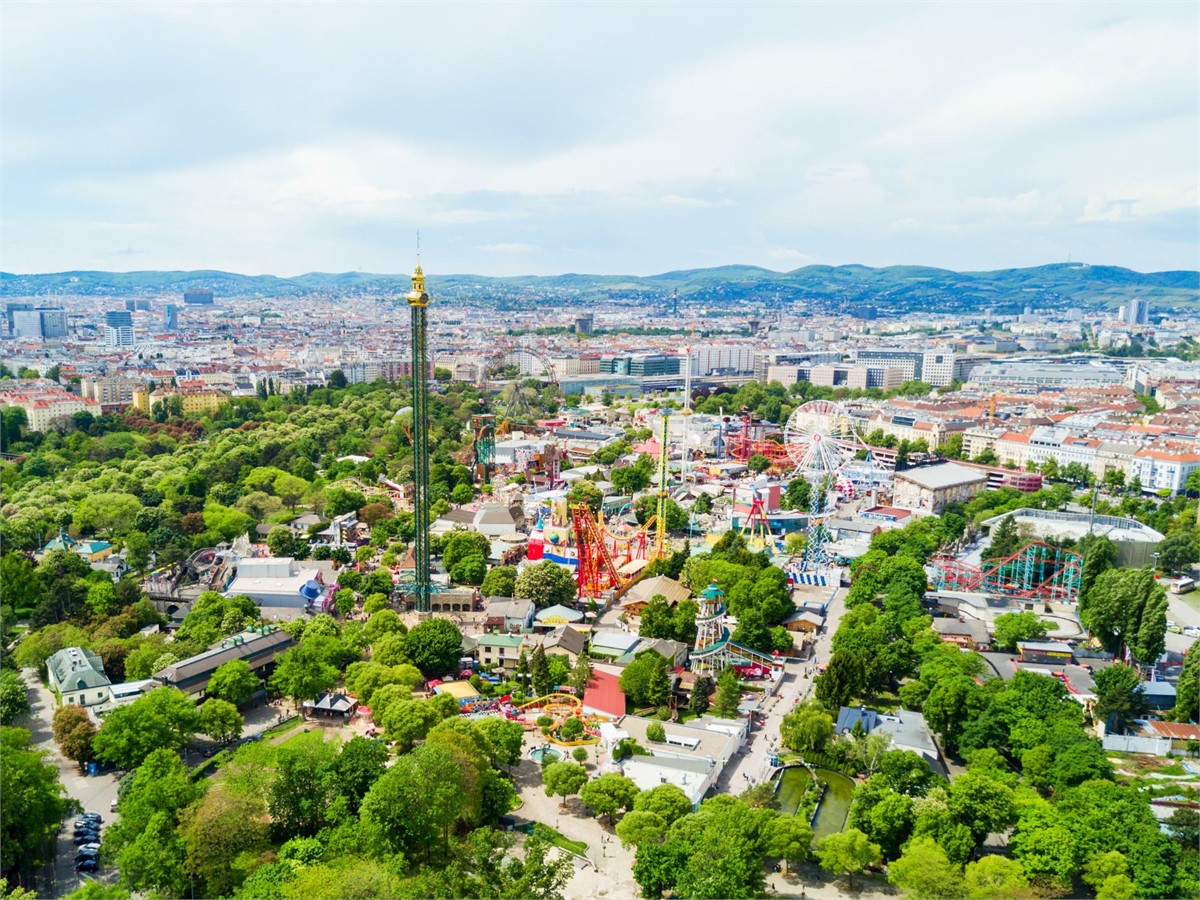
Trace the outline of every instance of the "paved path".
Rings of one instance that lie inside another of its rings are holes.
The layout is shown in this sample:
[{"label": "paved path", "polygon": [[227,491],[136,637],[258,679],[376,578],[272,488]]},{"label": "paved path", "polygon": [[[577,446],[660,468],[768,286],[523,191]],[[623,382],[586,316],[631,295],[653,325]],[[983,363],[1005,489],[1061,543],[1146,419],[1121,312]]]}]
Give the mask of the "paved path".
[{"label": "paved path", "polygon": [[[716,786],[718,791],[737,794],[769,777],[772,770],[769,763],[770,757],[780,746],[780,725],[784,716],[812,693],[816,669],[812,662],[787,664],[784,679],[777,696],[766,701],[764,726],[754,728],[746,748],[730,762]],[[831,653],[832,637],[845,611],[844,600],[845,591],[839,590],[829,607],[823,632],[817,636],[814,659],[819,663],[827,661]]]},{"label": "paved path", "polygon": [[[528,749],[543,742],[537,732],[527,732],[521,762],[514,774],[522,806],[510,815],[519,822],[541,822],[554,828],[570,839],[585,842],[588,846],[586,856],[594,864],[595,869],[578,865],[564,892],[565,900],[585,900],[596,897],[631,898],[638,896],[638,887],[631,874],[635,851],[623,849],[611,826],[602,824],[584,808],[578,797],[570,798],[566,808],[560,808],[560,797],[546,797],[541,780],[540,766],[528,759]],[[598,768],[590,760],[586,767],[592,775],[598,774]]]},{"label": "paved path", "polygon": [[[33,745],[47,753],[46,761],[59,767],[61,780],[69,796],[79,801],[84,811],[99,812],[108,825],[117,815],[109,810],[117,794],[117,779],[113,772],[92,777],[82,776],[77,765],[60,754],[52,735],[52,721],[56,706],[53,694],[42,685],[35,669],[25,669],[21,671],[30,691],[31,712],[16,724],[31,731]],[[38,897],[58,897],[71,892],[82,883],[74,871],[73,816],[65,823],[55,842],[54,857],[51,865],[43,866],[38,875]],[[115,867],[107,866],[100,874],[100,881],[115,881]]]}]

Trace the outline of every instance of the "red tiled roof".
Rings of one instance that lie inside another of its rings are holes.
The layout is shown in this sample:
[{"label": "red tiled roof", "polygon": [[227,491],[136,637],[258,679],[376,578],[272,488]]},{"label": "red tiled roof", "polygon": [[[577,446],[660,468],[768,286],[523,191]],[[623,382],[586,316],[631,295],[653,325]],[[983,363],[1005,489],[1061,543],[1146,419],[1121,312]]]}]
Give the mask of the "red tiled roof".
[{"label": "red tiled roof", "polygon": [[588,684],[584,694],[583,701],[584,705],[600,712],[616,717],[623,716],[625,712],[625,696],[620,688],[618,676],[603,671],[595,670]]}]

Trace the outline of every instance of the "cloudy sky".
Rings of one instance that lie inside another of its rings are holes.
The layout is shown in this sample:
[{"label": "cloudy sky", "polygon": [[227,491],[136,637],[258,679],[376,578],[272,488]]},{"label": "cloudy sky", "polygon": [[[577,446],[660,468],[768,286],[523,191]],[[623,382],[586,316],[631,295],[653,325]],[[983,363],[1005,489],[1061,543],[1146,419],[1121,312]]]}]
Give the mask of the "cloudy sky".
[{"label": "cloudy sky", "polygon": [[3,162],[0,267],[9,272],[211,268],[289,276],[309,271],[408,270],[418,227],[427,271],[496,274],[583,272],[648,274],[673,269],[743,262],[787,270],[811,263],[921,264],[990,270],[1071,259],[1151,270],[1199,267],[1197,222],[1200,153],[1200,4],[1192,3],[603,3],[31,3],[8,0],[0,6],[0,90]]}]

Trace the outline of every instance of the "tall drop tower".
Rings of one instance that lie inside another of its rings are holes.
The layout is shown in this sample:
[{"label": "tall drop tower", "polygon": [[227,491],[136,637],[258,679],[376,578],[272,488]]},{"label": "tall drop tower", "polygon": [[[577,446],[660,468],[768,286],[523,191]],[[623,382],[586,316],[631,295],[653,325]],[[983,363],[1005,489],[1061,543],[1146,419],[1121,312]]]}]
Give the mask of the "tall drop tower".
[{"label": "tall drop tower", "polygon": [[429,373],[427,339],[427,308],[430,298],[427,292],[425,278],[419,259],[412,276],[412,288],[406,298],[411,310],[412,340],[412,426],[414,485],[414,559],[416,567],[411,590],[415,596],[418,613],[428,613],[431,607],[430,550],[429,452],[428,381]]}]

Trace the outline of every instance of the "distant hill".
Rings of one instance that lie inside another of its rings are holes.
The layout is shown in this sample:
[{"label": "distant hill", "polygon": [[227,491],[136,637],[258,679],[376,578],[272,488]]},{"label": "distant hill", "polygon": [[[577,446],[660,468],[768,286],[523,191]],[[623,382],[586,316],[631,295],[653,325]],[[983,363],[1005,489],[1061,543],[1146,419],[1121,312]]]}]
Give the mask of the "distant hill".
[{"label": "distant hill", "polygon": [[[811,308],[835,310],[873,304],[882,315],[915,309],[930,310],[1019,309],[1024,306],[1119,305],[1136,296],[1149,297],[1157,309],[1200,304],[1200,271],[1141,273],[1118,267],[1068,263],[984,272],[962,272],[918,266],[808,266],[788,272],[738,265],[668,272],[648,277],[577,274],[505,277],[470,275],[430,275],[430,292],[456,298],[510,304],[558,298],[583,301],[599,299],[662,302],[675,290],[685,303],[712,305],[748,301],[765,305],[807,303]],[[0,273],[0,297],[107,296],[167,296],[195,288],[211,288],[218,297],[272,297],[402,295],[411,286],[408,274],[310,273],[287,278],[264,274],[253,276],[212,270],[124,272],[80,271],[30,275]]]}]

